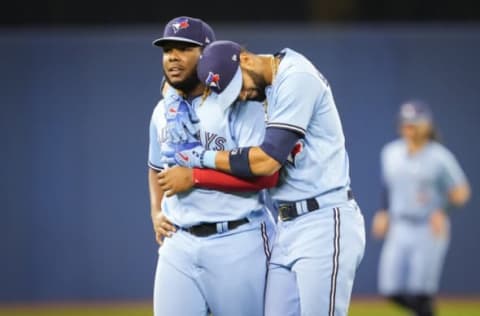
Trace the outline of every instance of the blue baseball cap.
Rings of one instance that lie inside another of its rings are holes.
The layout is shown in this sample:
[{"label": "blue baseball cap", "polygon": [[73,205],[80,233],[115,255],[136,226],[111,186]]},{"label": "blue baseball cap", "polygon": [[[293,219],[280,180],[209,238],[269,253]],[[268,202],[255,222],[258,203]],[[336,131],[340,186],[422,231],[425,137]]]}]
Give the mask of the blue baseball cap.
[{"label": "blue baseball cap", "polygon": [[242,72],[240,66],[240,53],[242,49],[240,45],[231,41],[217,41],[205,47],[197,65],[197,73],[199,80],[217,94],[217,101],[222,105],[227,106],[233,103],[239,96],[243,83]]},{"label": "blue baseball cap", "polygon": [[168,22],[164,30],[163,37],[153,41],[153,45],[161,47],[167,42],[174,41],[195,44],[203,47],[214,41],[215,41],[215,35],[211,27],[206,23],[200,19],[186,16],[180,16],[182,17],[177,17]]},{"label": "blue baseball cap", "polygon": [[400,108],[399,115],[399,119],[400,123],[415,124],[422,122],[427,122],[431,123],[433,120],[433,115],[431,110],[428,104],[420,100],[411,100],[402,104]]}]

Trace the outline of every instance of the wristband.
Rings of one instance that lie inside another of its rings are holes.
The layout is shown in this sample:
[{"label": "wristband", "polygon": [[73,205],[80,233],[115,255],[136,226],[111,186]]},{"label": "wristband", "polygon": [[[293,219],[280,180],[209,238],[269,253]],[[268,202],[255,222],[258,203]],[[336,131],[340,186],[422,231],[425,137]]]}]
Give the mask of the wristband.
[{"label": "wristband", "polygon": [[239,148],[235,150],[230,151],[229,158],[231,174],[241,177],[249,178],[255,176],[251,171],[249,159],[249,152],[252,147],[246,147],[244,148]]},{"label": "wristband", "polygon": [[208,150],[207,150],[203,153],[202,162],[202,166],[207,168],[214,169],[216,168],[216,164],[215,161],[217,153],[216,151]]}]

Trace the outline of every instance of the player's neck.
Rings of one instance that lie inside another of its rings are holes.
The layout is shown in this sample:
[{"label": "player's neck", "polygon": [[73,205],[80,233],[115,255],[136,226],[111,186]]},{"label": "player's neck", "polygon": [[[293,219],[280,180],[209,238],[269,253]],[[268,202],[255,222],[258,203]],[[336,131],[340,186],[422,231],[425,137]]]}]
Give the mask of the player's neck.
[{"label": "player's neck", "polygon": [[181,95],[186,99],[189,100],[195,99],[193,98],[203,95],[204,89],[205,91],[205,87],[203,84],[199,83],[199,84],[194,87],[195,88],[188,90],[190,91],[180,91]]},{"label": "player's neck", "polygon": [[407,147],[408,151],[410,154],[414,154],[420,151],[421,150],[428,144],[429,140],[427,139],[420,139],[416,140],[412,139],[409,139],[405,142],[407,142]]},{"label": "player's neck", "polygon": [[264,77],[264,79],[267,84],[268,85],[272,85],[274,80],[277,73],[279,60],[273,55],[259,55],[258,58],[260,58],[262,65]]}]

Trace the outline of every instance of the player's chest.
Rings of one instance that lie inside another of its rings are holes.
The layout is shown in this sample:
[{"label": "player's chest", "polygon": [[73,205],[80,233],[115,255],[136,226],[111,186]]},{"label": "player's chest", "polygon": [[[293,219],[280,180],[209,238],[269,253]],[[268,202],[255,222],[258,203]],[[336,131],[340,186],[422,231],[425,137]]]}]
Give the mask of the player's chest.
[{"label": "player's chest", "polygon": [[236,147],[232,134],[231,117],[229,109],[223,110],[222,108],[209,104],[208,105],[195,107],[196,113],[200,121],[200,138],[205,147],[211,150],[225,150]]},{"label": "player's chest", "polygon": [[431,185],[435,183],[439,176],[439,167],[435,160],[430,157],[422,155],[423,156],[410,156],[407,154],[402,154],[391,157],[386,167],[386,173],[387,179],[389,179],[391,183],[403,184],[407,183],[410,184]]}]

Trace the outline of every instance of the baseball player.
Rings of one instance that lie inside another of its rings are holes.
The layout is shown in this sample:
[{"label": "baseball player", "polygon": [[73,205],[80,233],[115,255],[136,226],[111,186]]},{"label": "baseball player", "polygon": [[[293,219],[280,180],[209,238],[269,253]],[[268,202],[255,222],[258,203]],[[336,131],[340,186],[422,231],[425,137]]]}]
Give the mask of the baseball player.
[{"label": "baseball player", "polygon": [[[259,198],[259,193],[252,191],[244,181],[219,172],[198,173],[199,183],[206,183],[200,178],[213,176],[224,180],[229,186],[242,191],[228,192],[199,188],[183,194],[167,197],[157,183],[157,174],[166,168],[161,159],[161,148],[188,148],[192,144],[201,144],[210,150],[226,150],[241,146],[247,146],[261,142],[264,135],[264,116],[262,104],[255,102],[233,102],[226,104],[218,103],[216,99],[202,96],[205,86],[197,79],[196,64],[203,47],[216,39],[212,29],[204,21],[189,17],[177,17],[165,26],[164,36],[153,43],[163,49],[163,70],[168,85],[164,97],[153,110],[150,126],[149,162],[149,181],[152,215],[157,236],[159,241],[171,222],[177,231],[164,240],[160,248],[154,286],[154,315],[182,316],[205,315],[211,312],[216,316],[226,316],[263,315],[267,260],[270,255],[269,237],[271,233],[268,216]],[[183,133],[177,126],[185,127],[190,134]],[[163,215],[168,222],[160,220]]]},{"label": "baseball player", "polygon": [[[206,150],[200,146],[179,152],[169,157],[178,164],[187,167],[199,167],[216,169],[246,178],[274,173],[281,168],[279,185],[270,190],[279,212],[277,237],[269,266],[265,312],[267,316],[290,315],[343,315],[347,314],[356,269],[364,255],[365,235],[363,217],[350,189],[349,166],[341,123],[328,82],[304,56],[288,48],[275,55],[256,55],[241,48],[238,44],[228,41],[217,41],[206,47],[196,69],[200,79],[217,94],[220,103],[227,104],[235,99],[265,101],[268,105],[267,115],[268,121],[264,142],[256,146],[242,146],[234,150]],[[240,56],[232,61],[231,55]]]},{"label": "baseball player", "polygon": [[372,229],[376,238],[386,237],[380,260],[379,273],[379,287],[380,293],[400,305],[409,309],[419,316],[434,316],[433,297],[437,291],[442,267],[449,242],[449,221],[446,212],[450,207],[460,207],[466,203],[470,195],[470,189],[464,173],[452,153],[436,140],[431,111],[428,105],[421,101],[408,101],[401,106],[399,117],[401,138],[386,145],[381,152],[381,162],[385,191],[382,208],[374,217]]}]

